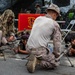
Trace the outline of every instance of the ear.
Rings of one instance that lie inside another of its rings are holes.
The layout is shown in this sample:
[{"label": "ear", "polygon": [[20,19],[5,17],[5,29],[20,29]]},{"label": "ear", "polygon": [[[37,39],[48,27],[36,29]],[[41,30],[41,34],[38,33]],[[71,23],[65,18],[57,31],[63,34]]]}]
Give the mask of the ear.
[{"label": "ear", "polygon": [[56,12],[55,14],[54,12],[54,16],[57,16]]},{"label": "ear", "polygon": [[56,16],[56,14],[53,15]]}]

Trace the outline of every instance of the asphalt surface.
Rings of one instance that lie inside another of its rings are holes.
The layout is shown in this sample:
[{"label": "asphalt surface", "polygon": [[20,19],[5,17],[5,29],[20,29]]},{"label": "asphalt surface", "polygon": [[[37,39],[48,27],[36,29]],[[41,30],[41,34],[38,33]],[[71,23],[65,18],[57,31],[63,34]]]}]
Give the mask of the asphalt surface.
[{"label": "asphalt surface", "polygon": [[71,65],[66,56],[63,56],[60,61],[60,66],[58,67],[54,70],[45,70],[38,67],[35,71],[34,73],[29,73],[27,70],[25,65],[27,60],[25,59],[24,58],[28,55],[18,54],[14,54],[14,52],[10,50],[7,50],[3,53],[5,53],[5,57],[6,61],[5,61],[3,56],[0,55],[0,75],[32,75],[30,74],[35,75],[75,75],[75,61],[75,57],[69,57],[70,60],[74,66],[74,67],[71,67]]}]

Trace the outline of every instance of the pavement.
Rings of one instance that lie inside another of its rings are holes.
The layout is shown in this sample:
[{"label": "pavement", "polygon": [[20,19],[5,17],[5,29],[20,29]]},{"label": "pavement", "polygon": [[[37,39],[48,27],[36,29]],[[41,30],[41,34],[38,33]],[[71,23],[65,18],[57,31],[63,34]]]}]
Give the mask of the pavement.
[{"label": "pavement", "polygon": [[75,61],[75,57],[69,57],[70,60],[74,66],[74,67],[71,67],[71,65],[66,56],[63,56],[60,60],[60,66],[58,67],[54,70],[44,70],[40,68],[37,68],[34,73],[29,73],[27,70],[25,65],[27,61],[25,58],[27,55],[19,54],[14,54],[14,52],[10,50],[5,50],[4,53],[5,53],[5,57],[6,61],[5,61],[3,56],[0,56],[0,75],[32,75],[30,74],[35,75],[75,75]]}]

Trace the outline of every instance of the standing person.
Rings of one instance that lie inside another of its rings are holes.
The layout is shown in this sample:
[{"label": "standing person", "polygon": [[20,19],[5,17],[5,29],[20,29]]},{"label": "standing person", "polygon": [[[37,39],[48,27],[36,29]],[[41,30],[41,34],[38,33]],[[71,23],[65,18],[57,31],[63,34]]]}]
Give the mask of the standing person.
[{"label": "standing person", "polygon": [[36,14],[40,14],[41,13],[41,9],[40,4],[36,4],[35,8],[36,6]]},{"label": "standing person", "polygon": [[[47,14],[44,16],[39,16],[39,17],[35,19],[31,32],[31,33],[28,40],[27,45],[27,49],[30,53],[29,59],[27,64],[27,68],[29,72],[34,72],[35,70],[35,68],[38,62],[37,60],[40,59],[41,59],[41,60],[39,64],[40,66],[46,69],[46,68],[49,69],[53,69],[59,65],[59,62],[57,62],[56,63],[55,58],[59,57],[61,50],[61,33],[60,29],[59,24],[55,21],[58,16],[60,16],[60,10],[58,6],[54,4],[51,4],[47,9]],[[47,45],[50,41],[52,36],[53,38],[53,52],[52,52],[48,49]]]}]

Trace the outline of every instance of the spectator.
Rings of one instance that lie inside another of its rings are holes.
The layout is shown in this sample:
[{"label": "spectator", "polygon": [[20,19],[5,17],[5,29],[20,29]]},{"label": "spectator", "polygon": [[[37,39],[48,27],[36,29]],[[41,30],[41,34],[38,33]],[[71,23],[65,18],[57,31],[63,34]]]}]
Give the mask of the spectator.
[{"label": "spectator", "polygon": [[30,14],[30,11],[28,10],[27,9],[26,14]]},{"label": "spectator", "polygon": [[36,14],[40,14],[41,12],[40,4],[36,4],[35,8],[36,6]]}]

